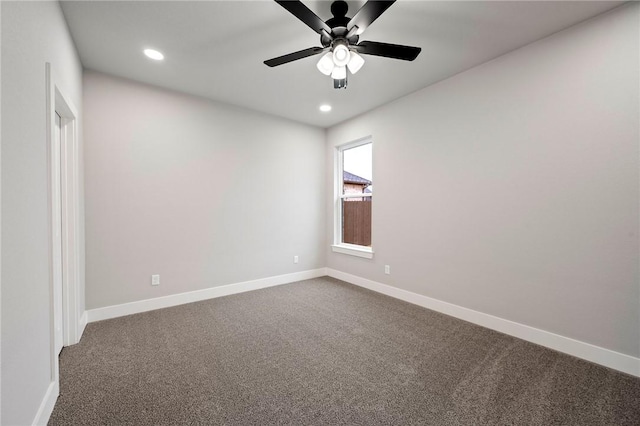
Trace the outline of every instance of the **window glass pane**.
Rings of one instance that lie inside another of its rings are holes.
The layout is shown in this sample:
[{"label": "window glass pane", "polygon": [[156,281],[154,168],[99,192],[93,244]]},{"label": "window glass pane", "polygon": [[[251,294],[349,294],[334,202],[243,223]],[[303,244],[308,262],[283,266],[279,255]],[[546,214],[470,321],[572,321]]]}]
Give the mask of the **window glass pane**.
[{"label": "window glass pane", "polygon": [[364,246],[371,246],[371,205],[372,207],[371,197],[360,197],[356,198],[346,198],[342,200],[343,223],[342,234],[342,242]]},{"label": "window glass pane", "polygon": [[371,194],[373,190],[372,181],[372,143],[367,144],[344,150],[343,153],[343,177],[344,181],[343,190],[343,194],[360,193],[366,192]]},{"label": "window glass pane", "polygon": [[343,190],[342,195],[350,195],[341,200],[342,214],[342,230],[341,234],[343,243],[353,244],[363,246],[371,246],[371,216],[372,196],[358,197],[357,194],[372,194],[373,190],[372,173],[372,144],[368,143],[342,151],[343,159]]}]

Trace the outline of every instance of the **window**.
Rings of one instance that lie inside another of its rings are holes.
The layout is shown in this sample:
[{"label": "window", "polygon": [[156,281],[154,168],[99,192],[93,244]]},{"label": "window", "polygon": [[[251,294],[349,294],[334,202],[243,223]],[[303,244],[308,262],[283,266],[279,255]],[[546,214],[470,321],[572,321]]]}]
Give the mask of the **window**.
[{"label": "window", "polygon": [[335,235],[332,250],[336,252],[369,258],[373,258],[373,251],[371,246],[372,228],[372,200],[373,192],[372,169],[372,139],[368,137],[351,143],[337,147],[336,159]]}]

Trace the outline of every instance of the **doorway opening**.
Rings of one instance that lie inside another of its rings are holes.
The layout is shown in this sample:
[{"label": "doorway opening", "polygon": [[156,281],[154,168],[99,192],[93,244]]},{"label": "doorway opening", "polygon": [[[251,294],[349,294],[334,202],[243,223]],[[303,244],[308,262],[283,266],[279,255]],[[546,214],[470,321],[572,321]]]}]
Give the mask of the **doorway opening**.
[{"label": "doorway opening", "polygon": [[81,298],[83,293],[81,286],[82,281],[81,268],[80,186],[78,112],[70,99],[61,88],[56,74],[48,62],[45,67],[47,88],[47,141],[49,193],[49,217],[50,231],[49,235],[50,293],[51,377],[53,394],[57,396],[59,389],[59,366],[58,357],[63,347],[78,343],[86,323],[86,316]]}]

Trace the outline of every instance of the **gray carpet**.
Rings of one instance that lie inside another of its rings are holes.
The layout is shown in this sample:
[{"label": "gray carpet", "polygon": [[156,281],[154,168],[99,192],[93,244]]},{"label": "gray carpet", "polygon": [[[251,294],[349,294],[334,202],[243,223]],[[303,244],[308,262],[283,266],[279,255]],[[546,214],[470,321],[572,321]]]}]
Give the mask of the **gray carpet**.
[{"label": "gray carpet", "polygon": [[60,360],[61,392],[50,421],[50,425],[133,424],[297,424],[401,425],[408,424],[445,425],[640,425],[640,379],[326,277],[287,285],[89,324],[80,344],[63,349]]}]

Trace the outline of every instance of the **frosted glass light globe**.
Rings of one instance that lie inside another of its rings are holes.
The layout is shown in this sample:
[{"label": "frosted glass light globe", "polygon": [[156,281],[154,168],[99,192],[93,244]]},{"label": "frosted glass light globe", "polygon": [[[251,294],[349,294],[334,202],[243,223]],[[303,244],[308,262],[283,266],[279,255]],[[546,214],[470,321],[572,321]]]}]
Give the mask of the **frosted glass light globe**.
[{"label": "frosted glass light globe", "polygon": [[333,70],[331,74],[332,79],[337,80],[345,79],[346,77],[346,67],[344,66],[336,66]]},{"label": "frosted glass light globe", "polygon": [[342,43],[339,43],[334,46],[333,51],[333,60],[334,64],[338,67],[342,67],[346,66],[350,59],[350,53],[346,45]]},{"label": "frosted glass light globe", "polygon": [[350,51],[350,59],[347,65],[347,66],[349,70],[352,74],[356,74],[358,72],[365,62],[361,55],[357,53],[352,51],[351,53]]},{"label": "frosted glass light globe", "polygon": [[322,57],[317,64],[317,67],[319,71],[327,76],[331,74],[335,66],[332,57],[332,52],[327,52],[326,54],[322,56]]}]

